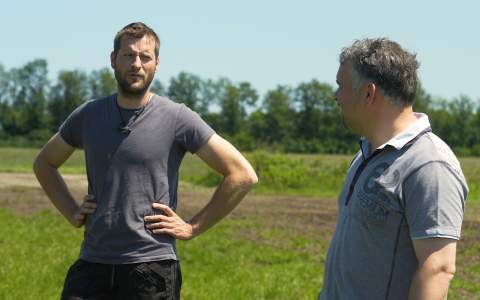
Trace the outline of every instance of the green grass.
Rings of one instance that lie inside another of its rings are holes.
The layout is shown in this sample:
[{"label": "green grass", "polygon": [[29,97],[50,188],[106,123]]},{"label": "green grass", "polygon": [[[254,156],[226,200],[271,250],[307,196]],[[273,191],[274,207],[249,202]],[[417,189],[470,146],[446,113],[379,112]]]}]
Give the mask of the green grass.
[{"label": "green grass", "polygon": [[[259,174],[260,182],[255,188],[254,193],[310,196],[325,197],[336,197],[339,192],[352,157],[343,155],[307,155],[285,154],[273,154],[260,151],[247,154],[247,157]],[[204,186],[215,186],[221,178],[209,169],[204,163],[195,156],[187,154],[180,170],[180,180]],[[30,173],[32,169],[32,162],[38,151],[37,149],[9,148],[0,148],[0,155],[2,159],[0,163],[0,172],[21,172]],[[460,158],[462,167],[470,188],[469,201],[480,199],[480,158]],[[61,172],[78,174],[85,173],[83,152],[77,150],[61,169]]]},{"label": "green grass", "polygon": [[[322,255],[327,241],[320,241],[315,245],[319,255],[306,254],[304,251],[313,241],[301,236],[290,237],[286,232],[277,232],[266,229],[262,226],[261,221],[243,220],[229,220],[214,228],[206,234],[192,241],[180,243],[179,252],[181,257],[185,283],[182,295],[184,299],[314,299],[318,294],[322,282],[323,266]],[[280,238],[286,242],[281,248],[248,239],[239,234],[239,230],[251,230],[256,232],[264,242]]]},{"label": "green grass", "polygon": [[[196,239],[186,242],[178,241],[178,250],[182,265],[183,280],[182,299],[280,299],[315,299],[322,285],[324,258],[330,235],[306,236],[297,234],[293,235],[289,231],[265,226],[262,220],[250,218],[237,219],[229,218]],[[19,217],[0,207],[0,300],[58,299],[68,267],[78,256],[79,246],[82,239],[82,230],[74,229],[59,215],[49,212],[44,212],[28,217]],[[462,247],[457,256],[457,273],[451,285],[449,299],[480,299],[474,295],[480,295],[480,262],[478,255],[480,248],[479,243],[472,243],[471,239],[478,239],[478,228],[466,228],[464,235],[470,245]]]},{"label": "green grass", "polygon": [[[32,169],[33,162],[40,149],[22,148],[0,148],[0,172],[8,172],[31,173]],[[61,171],[65,173],[74,174],[80,174],[85,173],[84,158],[82,151],[75,151],[66,163],[61,167]]]},{"label": "green grass", "polygon": [[[480,242],[480,227],[478,222],[473,226],[464,222],[462,230],[462,238],[458,244],[456,262],[457,267],[456,273],[451,285],[448,299],[457,299],[480,300]],[[468,213],[466,217],[474,215],[475,219],[479,220],[478,214],[480,206],[480,203],[471,203],[467,210],[473,209],[475,211]]]},{"label": "green grass", "polygon": [[33,299],[58,299],[61,287],[63,283],[63,277],[69,265],[78,255],[78,249],[83,233],[79,230],[75,230],[67,225],[65,221],[51,213],[42,213],[30,218],[19,218],[0,208],[0,299]]},{"label": "green grass", "polygon": [[[228,219],[195,240],[178,243],[184,282],[181,299],[315,299],[321,285],[323,271],[323,258],[320,254],[325,252],[326,240],[314,241],[300,235],[286,239],[285,233],[263,228],[261,220],[238,220]],[[59,216],[48,212],[41,213],[32,217],[24,218],[13,215],[4,209],[0,209],[0,300],[15,299],[58,299],[68,267],[77,257],[82,237],[81,230],[74,229]],[[285,243],[281,247],[265,244],[242,236],[241,230],[255,232],[264,240],[285,239]],[[318,254],[313,254],[304,250],[313,248]]]}]

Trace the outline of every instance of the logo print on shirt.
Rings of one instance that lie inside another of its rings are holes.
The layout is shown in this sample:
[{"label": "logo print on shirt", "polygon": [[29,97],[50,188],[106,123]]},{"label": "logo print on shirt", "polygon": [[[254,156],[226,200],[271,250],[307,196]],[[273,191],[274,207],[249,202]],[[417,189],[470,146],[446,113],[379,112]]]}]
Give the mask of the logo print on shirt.
[{"label": "logo print on shirt", "polygon": [[[368,212],[368,214],[378,220],[385,221],[388,216],[390,211],[388,208],[389,197],[386,193],[385,188],[395,187],[399,182],[400,178],[400,174],[398,170],[395,170],[389,177],[389,163],[380,163],[368,174],[367,174],[361,191],[359,194],[360,205]],[[384,178],[388,178],[389,180],[381,184],[377,181],[380,176]]]}]

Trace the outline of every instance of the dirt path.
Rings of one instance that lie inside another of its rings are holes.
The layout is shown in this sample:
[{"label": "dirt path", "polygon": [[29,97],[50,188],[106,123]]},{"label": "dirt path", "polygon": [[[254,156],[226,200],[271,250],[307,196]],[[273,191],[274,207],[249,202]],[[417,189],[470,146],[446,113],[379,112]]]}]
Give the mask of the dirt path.
[{"label": "dirt path", "polygon": [[[333,199],[317,199],[304,197],[270,196],[249,195],[234,211],[230,217],[235,218],[245,218],[249,217],[258,218],[266,222],[271,226],[278,229],[285,228],[298,232],[307,232],[311,234],[316,234],[321,230],[333,231],[337,210]],[[0,173],[0,207],[6,207],[10,210],[20,215],[29,215],[45,209],[57,211],[43,192],[33,174],[13,173]],[[179,213],[187,218],[194,214],[208,201],[214,190],[195,186],[181,182],[179,189]],[[87,192],[87,181],[85,175],[65,175],[66,182],[76,199],[80,199]]]}]

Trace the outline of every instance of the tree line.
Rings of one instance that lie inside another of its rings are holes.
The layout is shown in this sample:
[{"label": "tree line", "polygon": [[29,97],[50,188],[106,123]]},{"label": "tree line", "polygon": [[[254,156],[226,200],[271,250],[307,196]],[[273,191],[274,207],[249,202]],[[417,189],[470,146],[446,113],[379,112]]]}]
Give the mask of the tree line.
[{"label": "tree line", "polygon": [[[204,79],[192,73],[183,72],[169,79],[168,86],[156,79],[152,84],[152,91],[178,102],[182,102],[197,112],[220,134],[227,137],[238,147],[243,150],[265,149],[274,151],[302,153],[352,153],[358,149],[358,137],[347,130],[343,125],[339,109],[334,100],[334,87],[315,79],[293,86],[279,85],[260,96],[250,82],[233,82],[227,78]],[[48,66],[46,60],[38,59],[27,63],[23,66],[7,70],[0,63],[0,144],[14,146],[38,146],[44,144],[71,112],[84,101],[101,97],[116,92],[116,82],[110,68],[105,68],[88,73],[80,70],[64,70],[59,72],[55,81],[51,82],[48,77]],[[429,113],[433,130],[442,138],[460,155],[480,155],[480,107],[476,101],[464,95],[453,99],[434,98],[421,87],[417,94],[414,110]]]}]

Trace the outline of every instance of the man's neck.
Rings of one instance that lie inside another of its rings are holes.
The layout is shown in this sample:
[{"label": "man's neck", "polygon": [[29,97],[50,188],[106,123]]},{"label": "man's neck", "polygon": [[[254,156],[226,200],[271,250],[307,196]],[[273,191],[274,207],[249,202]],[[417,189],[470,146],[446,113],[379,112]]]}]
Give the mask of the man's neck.
[{"label": "man's neck", "polygon": [[380,146],[384,144],[397,135],[401,133],[417,120],[417,118],[413,112],[412,107],[406,107],[395,113],[394,111],[385,114],[379,118],[372,128],[370,134],[365,136],[372,145],[372,152]]},{"label": "man's neck", "polygon": [[121,108],[128,109],[134,109],[142,107],[146,105],[149,101],[152,95],[152,94],[149,90],[144,93],[144,94],[136,96],[128,95],[123,94],[121,91],[118,91],[117,96],[117,100],[118,104]]}]

